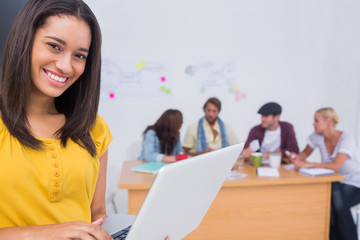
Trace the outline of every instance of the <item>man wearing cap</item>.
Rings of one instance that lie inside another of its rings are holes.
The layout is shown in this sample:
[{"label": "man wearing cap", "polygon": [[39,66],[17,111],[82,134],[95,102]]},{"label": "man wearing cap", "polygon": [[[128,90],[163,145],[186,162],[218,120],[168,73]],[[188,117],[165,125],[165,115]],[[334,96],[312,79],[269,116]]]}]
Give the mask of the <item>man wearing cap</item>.
[{"label": "man wearing cap", "polygon": [[190,125],[187,131],[182,145],[183,145],[184,152],[193,156],[205,153],[217,149],[238,143],[236,136],[230,126],[221,120],[218,116],[221,109],[221,103],[219,99],[213,97],[208,99],[205,103],[203,107],[205,114],[200,120]]},{"label": "man wearing cap", "polygon": [[282,109],[280,105],[274,102],[270,102],[263,105],[258,111],[259,114],[261,114],[261,124],[256,126],[251,129],[248,137],[245,143],[244,149],[242,153],[245,159],[249,159],[252,152],[259,152],[263,153],[263,158],[268,158],[269,154],[273,153],[282,154],[283,157],[286,157],[285,151],[294,152],[298,154],[299,150],[295,134],[294,127],[288,122],[279,121],[280,116]]}]

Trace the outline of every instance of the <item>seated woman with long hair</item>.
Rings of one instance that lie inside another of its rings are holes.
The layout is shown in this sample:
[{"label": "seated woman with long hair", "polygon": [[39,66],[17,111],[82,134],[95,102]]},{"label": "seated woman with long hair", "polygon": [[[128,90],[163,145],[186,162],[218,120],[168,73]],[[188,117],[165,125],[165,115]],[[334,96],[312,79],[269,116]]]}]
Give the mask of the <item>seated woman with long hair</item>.
[{"label": "seated woman with long hair", "polygon": [[155,124],[147,127],[144,132],[144,137],[141,154],[138,159],[140,160],[144,160],[148,162],[152,162],[154,161],[171,163],[176,161],[176,155],[183,152],[183,149],[180,142],[180,133],[179,131],[182,125],[183,121],[182,114],[180,111],[173,109],[168,109],[162,114]]},{"label": "seated woman with long hair", "polygon": [[[350,209],[353,206],[360,203],[360,165],[355,156],[355,141],[348,133],[337,130],[335,127],[338,122],[338,117],[333,108],[323,108],[316,111],[314,118],[314,132],[308,138],[306,148],[298,155],[296,160],[293,160],[294,164],[297,169],[304,168],[320,167],[325,168],[332,169],[344,176],[344,180],[340,182],[336,182],[332,183],[331,213],[330,234],[330,239],[353,240],[357,240],[357,233]],[[311,163],[304,160],[311,154],[316,147],[319,148],[321,156],[321,163]]]}]

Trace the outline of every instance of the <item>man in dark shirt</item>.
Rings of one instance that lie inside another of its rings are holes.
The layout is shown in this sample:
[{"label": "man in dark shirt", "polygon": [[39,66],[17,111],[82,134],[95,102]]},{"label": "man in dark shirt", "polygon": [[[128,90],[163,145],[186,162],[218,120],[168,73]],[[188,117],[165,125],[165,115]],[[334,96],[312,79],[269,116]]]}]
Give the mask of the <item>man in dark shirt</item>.
[{"label": "man in dark shirt", "polygon": [[292,125],[287,122],[279,121],[280,116],[282,109],[280,105],[274,102],[269,102],[262,106],[258,111],[259,114],[261,114],[261,124],[256,126],[251,129],[248,137],[245,143],[244,149],[242,153],[245,159],[250,159],[252,152],[259,152],[263,153],[263,158],[267,159],[270,154],[281,154],[283,158],[286,157],[285,151],[293,152],[298,153],[299,151],[294,129]]}]

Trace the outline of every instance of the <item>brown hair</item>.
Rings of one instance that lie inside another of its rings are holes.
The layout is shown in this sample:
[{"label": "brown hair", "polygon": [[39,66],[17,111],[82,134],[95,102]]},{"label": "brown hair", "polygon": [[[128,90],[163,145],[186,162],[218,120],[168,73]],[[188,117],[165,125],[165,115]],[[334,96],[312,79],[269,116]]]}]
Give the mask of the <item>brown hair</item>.
[{"label": "brown hair", "polygon": [[160,142],[161,153],[165,154],[170,155],[175,148],[179,139],[180,133],[179,131],[183,122],[182,114],[179,110],[173,109],[168,109],[159,118],[154,125],[151,125],[146,128],[143,134],[145,135],[146,132],[151,129],[154,130]]},{"label": "brown hair", "polygon": [[337,114],[333,108],[331,107],[325,107],[327,108],[322,108],[317,110],[316,113],[317,113],[321,114],[324,118],[324,119],[328,120],[332,120],[333,122],[334,127],[338,124],[339,120],[339,118]]},{"label": "brown hair", "polygon": [[220,112],[221,108],[221,102],[218,98],[214,97],[212,97],[208,99],[205,103],[203,107],[204,112],[206,108],[209,103],[210,103],[216,106],[219,112]]},{"label": "brown hair", "polygon": [[40,149],[42,146],[42,142],[31,135],[28,125],[28,119],[26,113],[26,106],[30,92],[31,80],[31,53],[33,45],[34,36],[37,29],[44,25],[50,16],[59,15],[69,15],[85,21],[89,26],[91,33],[91,44],[84,72],[75,83],[60,96],[54,99],[57,110],[65,115],[66,119],[66,123],[57,133],[64,148],[69,138],[87,150],[92,156],[96,155],[95,145],[90,135],[90,131],[95,122],[98,108],[100,91],[101,53],[101,35],[100,28],[95,16],[87,5],[82,0],[29,0],[26,4],[20,11],[15,20],[10,31],[4,50],[0,73],[0,108],[2,120],[11,134],[15,137],[23,144],[35,149]]}]

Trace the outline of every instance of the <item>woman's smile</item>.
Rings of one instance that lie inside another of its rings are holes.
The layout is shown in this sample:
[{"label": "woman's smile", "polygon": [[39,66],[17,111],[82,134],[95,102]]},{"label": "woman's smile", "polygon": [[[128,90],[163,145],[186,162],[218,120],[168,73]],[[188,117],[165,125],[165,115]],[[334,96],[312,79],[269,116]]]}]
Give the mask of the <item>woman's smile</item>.
[{"label": "woman's smile", "polygon": [[44,69],[44,72],[48,78],[51,83],[57,86],[61,87],[65,86],[67,81],[69,78],[69,77],[62,74],[56,73],[53,72],[48,70]]}]

